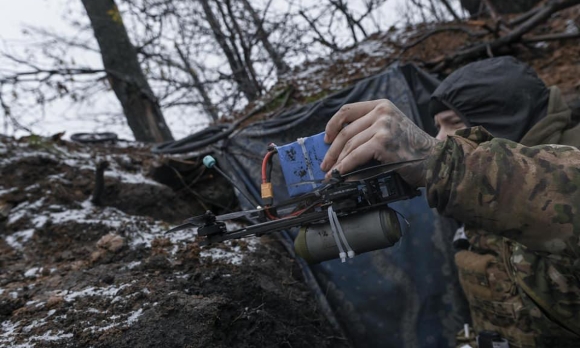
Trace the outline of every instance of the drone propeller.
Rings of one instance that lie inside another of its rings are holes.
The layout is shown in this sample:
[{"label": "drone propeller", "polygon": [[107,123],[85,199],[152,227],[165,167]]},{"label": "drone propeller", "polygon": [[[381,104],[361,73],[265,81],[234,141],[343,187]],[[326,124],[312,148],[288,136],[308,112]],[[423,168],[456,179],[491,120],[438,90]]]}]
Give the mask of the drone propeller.
[{"label": "drone propeller", "polygon": [[182,230],[195,227],[200,227],[211,223],[216,221],[216,217],[209,209],[205,214],[186,219],[183,224],[177,226],[165,232],[165,234]]},{"label": "drone propeller", "polygon": [[[356,170],[348,173],[341,176],[346,181],[353,181],[370,179],[385,172],[397,170],[410,164],[416,163],[425,159],[423,158],[419,159],[381,164]],[[365,177],[361,175],[366,174]]]},{"label": "drone propeller", "polygon": [[207,211],[205,214],[186,219],[183,224],[177,226],[165,232],[165,234],[182,230],[190,228],[201,227],[206,225],[211,224],[217,221],[224,221],[231,220],[243,217],[250,216],[261,211],[261,209],[241,211],[215,216],[211,211]]},{"label": "drone propeller", "polygon": [[[342,175],[338,173],[329,180],[325,179],[303,181],[287,185],[292,187],[305,185],[318,184],[327,182],[329,184],[335,183],[341,181],[354,181],[370,179],[382,173],[399,169],[407,165],[415,163],[424,160],[424,158],[419,159],[383,164],[358,169]],[[367,174],[364,176],[361,174]]]},{"label": "drone propeller", "polygon": [[189,223],[185,223],[180,225],[179,225],[164,232],[163,233],[163,234],[167,234],[183,230],[196,227],[200,227]]},{"label": "drone propeller", "polygon": [[215,217],[217,222],[218,221],[223,221],[236,219],[238,218],[250,216],[254,214],[258,213],[264,209],[256,209],[254,210],[250,210],[234,212],[217,216]]}]

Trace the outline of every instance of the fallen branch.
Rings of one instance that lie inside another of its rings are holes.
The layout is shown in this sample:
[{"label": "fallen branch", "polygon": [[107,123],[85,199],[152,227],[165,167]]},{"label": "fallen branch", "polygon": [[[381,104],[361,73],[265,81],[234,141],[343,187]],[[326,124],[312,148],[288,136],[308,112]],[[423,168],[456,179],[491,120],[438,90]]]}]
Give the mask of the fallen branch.
[{"label": "fallen branch", "polygon": [[550,34],[534,36],[526,37],[522,39],[523,44],[524,43],[533,43],[551,41],[574,39],[580,38],[580,32],[575,32],[577,33],[564,33]]},{"label": "fallen branch", "polygon": [[489,54],[503,46],[511,44],[522,40],[523,35],[529,32],[539,24],[545,21],[554,13],[573,6],[580,4],[580,0],[557,0],[549,2],[527,20],[506,35],[490,42],[485,42],[474,46],[470,48],[459,51],[450,56],[446,56],[430,61],[425,64],[433,72],[438,72],[450,65],[458,64],[466,60],[472,60],[484,55]]},{"label": "fallen branch", "polygon": [[533,8],[527,12],[524,13],[508,21],[508,25],[511,26],[516,26],[524,22],[530,18],[542,9],[542,6],[538,6]]}]

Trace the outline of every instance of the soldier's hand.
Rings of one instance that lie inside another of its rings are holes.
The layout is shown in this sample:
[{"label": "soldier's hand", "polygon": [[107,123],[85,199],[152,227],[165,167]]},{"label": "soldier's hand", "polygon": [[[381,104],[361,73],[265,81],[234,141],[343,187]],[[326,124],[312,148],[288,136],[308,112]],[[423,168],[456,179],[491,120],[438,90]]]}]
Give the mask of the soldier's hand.
[{"label": "soldier's hand", "polygon": [[[325,141],[331,145],[321,165],[321,169],[328,172],[326,179],[330,178],[332,169],[336,169],[341,173],[347,173],[374,159],[386,164],[427,158],[431,151],[438,141],[420,129],[408,118],[390,101],[384,99],[344,105],[327,123]],[[425,185],[425,174],[424,161],[418,161],[403,168],[398,171],[409,184],[419,187]]]}]

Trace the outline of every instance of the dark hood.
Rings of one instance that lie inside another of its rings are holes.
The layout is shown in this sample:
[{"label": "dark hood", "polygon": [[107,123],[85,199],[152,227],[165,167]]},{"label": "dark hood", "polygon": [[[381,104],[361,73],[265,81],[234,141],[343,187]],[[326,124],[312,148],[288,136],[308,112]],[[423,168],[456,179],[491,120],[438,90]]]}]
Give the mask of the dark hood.
[{"label": "dark hood", "polygon": [[536,74],[532,68],[512,57],[497,57],[471,63],[455,71],[442,82],[431,96],[430,107],[430,113],[433,118],[440,111],[453,110],[458,114],[469,127],[484,126],[493,136],[519,142],[531,127],[546,116],[550,91]]}]

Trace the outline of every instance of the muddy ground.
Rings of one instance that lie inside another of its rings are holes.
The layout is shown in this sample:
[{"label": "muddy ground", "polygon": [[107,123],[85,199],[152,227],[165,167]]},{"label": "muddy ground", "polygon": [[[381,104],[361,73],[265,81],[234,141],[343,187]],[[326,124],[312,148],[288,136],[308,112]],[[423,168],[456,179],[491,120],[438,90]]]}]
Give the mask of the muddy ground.
[{"label": "muddy ground", "polygon": [[[154,181],[151,177],[167,177],[167,160],[150,154],[149,149],[126,144],[89,146],[35,136],[18,140],[0,137],[0,347],[334,347],[349,346],[345,340],[337,336],[318,309],[315,300],[302,281],[299,269],[278,242],[271,238],[249,239],[211,249],[200,249],[192,230],[165,235],[163,231],[190,216],[204,211],[206,207],[227,209],[233,200],[233,193],[228,189],[210,193],[208,181],[220,180],[207,173],[195,173],[197,186],[174,189]],[[91,202],[95,181],[95,166],[104,160],[108,162],[100,206]],[[181,180],[190,180],[190,176],[181,176]]]}]

